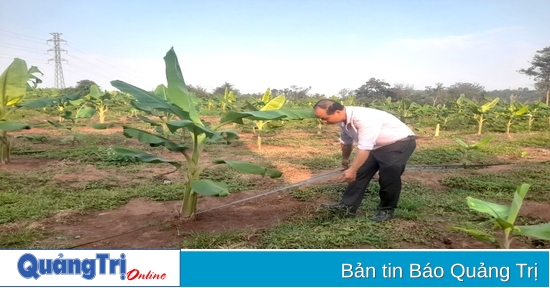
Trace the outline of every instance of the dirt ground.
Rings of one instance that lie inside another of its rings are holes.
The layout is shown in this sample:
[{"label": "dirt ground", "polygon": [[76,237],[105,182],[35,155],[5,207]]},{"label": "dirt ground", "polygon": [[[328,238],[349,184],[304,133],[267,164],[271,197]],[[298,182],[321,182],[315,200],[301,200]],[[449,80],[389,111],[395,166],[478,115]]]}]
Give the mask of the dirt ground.
[{"label": "dirt ground", "polygon": [[[129,203],[114,210],[93,212],[88,214],[82,214],[70,211],[61,212],[54,216],[40,221],[35,225],[46,231],[54,231],[53,236],[36,244],[45,247],[117,248],[149,248],[178,247],[184,238],[198,232],[217,232],[229,230],[237,230],[256,231],[267,228],[288,218],[314,212],[319,203],[325,202],[329,199],[318,199],[312,202],[299,201],[284,190],[237,204],[219,207],[236,201],[264,193],[269,190],[249,191],[232,194],[228,197],[217,198],[211,197],[199,197],[198,203],[199,213],[194,220],[182,220],[177,216],[181,201],[158,202],[143,198],[133,199]],[[403,176],[404,181],[416,181],[435,190],[446,190],[439,182],[451,172],[441,171],[406,171]],[[486,244],[455,234],[451,237],[436,239],[432,247],[452,249],[473,248],[493,248]],[[105,178],[107,172],[99,170],[90,165],[85,168],[85,173],[79,174],[77,178],[73,175],[59,174],[54,177],[55,181],[68,182],[94,181]],[[33,169],[46,165],[62,165],[51,160],[20,158],[14,158],[9,167],[10,170],[22,170]],[[550,222],[550,203],[542,203],[526,201],[522,209],[523,214],[537,217]],[[292,171],[285,171],[286,183],[295,183],[332,171],[324,171],[315,175],[306,169],[302,170],[293,168]],[[548,150],[530,149],[529,156],[536,156],[538,162],[543,158],[550,158]],[[402,220],[395,229],[413,229],[418,223]],[[337,177],[317,181],[315,185],[334,183]],[[511,168],[506,166],[496,166],[485,170],[495,172]],[[403,243],[408,248],[429,248]],[[157,174],[166,171],[152,171]],[[117,181],[125,181],[122,177]]]}]

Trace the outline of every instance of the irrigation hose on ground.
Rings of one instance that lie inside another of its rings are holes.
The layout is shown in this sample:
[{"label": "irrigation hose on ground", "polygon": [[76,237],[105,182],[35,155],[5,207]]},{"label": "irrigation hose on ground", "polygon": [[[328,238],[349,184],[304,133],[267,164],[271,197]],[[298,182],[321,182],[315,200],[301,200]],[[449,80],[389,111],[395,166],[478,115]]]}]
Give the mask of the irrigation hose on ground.
[{"label": "irrigation hose on ground", "polygon": [[[272,194],[278,192],[297,187],[308,184],[337,175],[345,171],[341,169],[316,176],[299,182],[274,189],[249,197],[225,204],[195,213],[194,216],[204,213],[220,209],[257,198]],[[542,161],[538,162],[508,163],[486,164],[464,165],[459,164],[439,165],[411,165],[406,167],[406,171],[412,170],[413,171],[436,170],[450,170],[467,169],[489,167],[496,166],[513,165],[527,163],[537,163],[537,164],[550,162],[550,161]],[[84,243],[67,248],[68,249],[72,249],[110,239],[136,232],[149,228],[154,226],[145,226],[140,228],[129,231],[108,237]]]}]

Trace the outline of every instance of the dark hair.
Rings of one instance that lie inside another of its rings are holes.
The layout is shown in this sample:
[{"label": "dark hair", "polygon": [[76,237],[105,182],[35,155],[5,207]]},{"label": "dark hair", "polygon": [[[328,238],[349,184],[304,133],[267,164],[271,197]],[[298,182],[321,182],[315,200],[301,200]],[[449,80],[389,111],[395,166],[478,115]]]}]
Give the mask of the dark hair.
[{"label": "dark hair", "polygon": [[340,103],[329,99],[324,99],[319,101],[313,106],[313,110],[320,109],[326,110],[327,115],[332,115],[336,111],[340,111],[344,110],[344,106]]}]

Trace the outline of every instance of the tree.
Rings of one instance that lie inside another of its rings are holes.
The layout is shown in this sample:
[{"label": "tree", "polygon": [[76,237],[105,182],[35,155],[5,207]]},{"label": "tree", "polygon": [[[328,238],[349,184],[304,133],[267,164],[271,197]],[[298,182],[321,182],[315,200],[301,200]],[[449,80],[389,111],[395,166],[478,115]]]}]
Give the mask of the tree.
[{"label": "tree", "polygon": [[98,85],[93,81],[89,80],[85,79],[85,80],[78,81],[76,87],[70,87],[62,89],[61,88],[60,94],[63,95],[67,95],[76,94],[81,96],[85,96],[89,94],[90,92],[90,87],[93,85]]},{"label": "tree", "polygon": [[271,89],[271,94],[275,95],[284,94],[287,100],[293,100],[291,101],[301,100],[305,99],[310,98],[309,91],[310,91],[312,87],[311,86],[305,87],[300,87],[296,85],[291,85],[290,87],[282,89]]},{"label": "tree", "polygon": [[344,98],[350,95],[352,91],[352,90],[348,88],[344,88],[340,90],[339,89],[338,95],[342,98]]},{"label": "tree", "polygon": [[534,57],[532,62],[529,63],[533,66],[526,69],[522,69],[517,72],[533,77],[536,82],[535,87],[539,90],[546,92],[546,105],[550,104],[549,103],[550,97],[550,45],[541,50],[538,50],[536,55]]},{"label": "tree", "polygon": [[390,84],[381,80],[371,77],[367,82],[357,89],[356,88],[355,92],[357,99],[366,100],[372,100],[384,98],[394,96],[390,88]]},{"label": "tree", "polygon": [[483,100],[483,94],[485,91],[484,87],[477,83],[457,82],[449,87],[448,90],[449,93],[453,99],[457,99],[463,94],[468,98],[476,102],[478,102],[477,98],[479,97],[479,101]]},{"label": "tree", "polygon": [[396,101],[406,99],[410,99],[412,95],[413,95],[415,91],[414,89],[414,85],[404,84],[395,84],[393,88],[391,88],[391,91],[393,91],[392,100]]},{"label": "tree", "polygon": [[195,95],[199,98],[209,98],[209,93],[208,95],[207,89],[199,85],[194,86],[189,84],[187,84],[189,92],[195,93]]},{"label": "tree", "polygon": [[216,95],[224,95],[227,88],[228,91],[234,91],[232,92],[236,95],[240,95],[240,91],[239,90],[234,88],[234,85],[227,82],[223,82],[225,83],[214,89],[213,94]]},{"label": "tree", "polygon": [[448,94],[445,87],[444,87],[442,83],[437,83],[436,82],[435,87],[430,86],[426,86],[425,88],[425,92],[432,101],[432,106],[436,106],[438,102],[443,102],[443,104],[446,99],[445,99]]}]

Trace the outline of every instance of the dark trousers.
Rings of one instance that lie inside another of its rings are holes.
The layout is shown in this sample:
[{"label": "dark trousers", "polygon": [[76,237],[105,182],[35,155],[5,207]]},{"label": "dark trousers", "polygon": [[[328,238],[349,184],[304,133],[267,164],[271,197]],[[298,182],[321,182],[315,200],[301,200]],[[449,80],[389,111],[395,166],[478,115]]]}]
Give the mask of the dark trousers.
[{"label": "dark trousers", "polygon": [[350,211],[355,213],[359,207],[362,201],[367,188],[374,175],[378,172],[379,176],[380,192],[379,190],[380,202],[377,209],[381,210],[392,209],[396,208],[399,199],[402,186],[401,176],[405,170],[406,165],[408,160],[416,148],[416,142],[413,135],[406,139],[371,151],[369,157],[362,166],[358,169],[355,181],[349,183],[347,188],[343,195],[342,201],[345,205],[350,207]]}]

